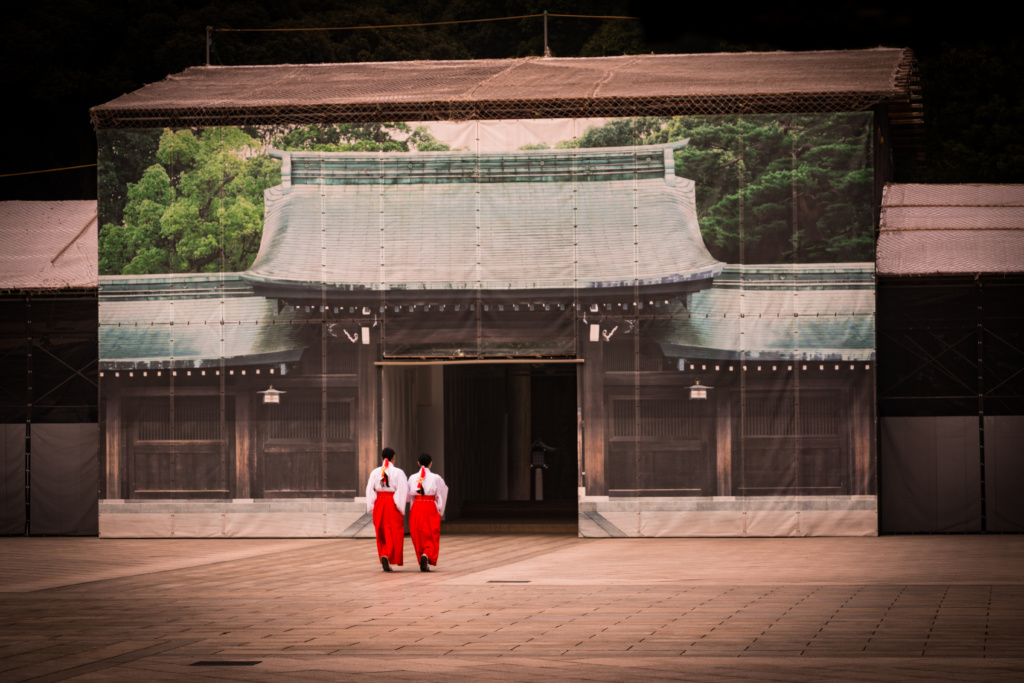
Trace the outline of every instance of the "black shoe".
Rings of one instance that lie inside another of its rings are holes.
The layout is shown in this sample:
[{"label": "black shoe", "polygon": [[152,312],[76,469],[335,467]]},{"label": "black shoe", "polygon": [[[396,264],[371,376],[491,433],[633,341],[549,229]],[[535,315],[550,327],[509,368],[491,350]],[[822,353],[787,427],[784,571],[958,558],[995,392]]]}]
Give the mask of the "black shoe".
[{"label": "black shoe", "polygon": [[381,557],[381,562],[383,569],[383,571],[388,572],[392,572],[392,570],[388,559],[385,555]]},{"label": "black shoe", "polygon": [[427,556],[424,554],[420,556],[419,564],[421,572],[429,572],[429,561]]}]

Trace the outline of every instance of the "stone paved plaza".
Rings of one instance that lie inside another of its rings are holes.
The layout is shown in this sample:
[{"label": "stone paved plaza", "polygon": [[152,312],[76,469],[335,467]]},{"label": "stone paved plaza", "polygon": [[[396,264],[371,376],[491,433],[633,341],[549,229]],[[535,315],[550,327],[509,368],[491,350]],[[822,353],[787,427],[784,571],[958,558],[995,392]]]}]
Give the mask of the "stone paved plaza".
[{"label": "stone paved plaza", "polygon": [[104,540],[92,538],[1,538],[0,550],[0,681],[369,680],[631,681],[636,680],[1024,680],[1024,536],[924,536],[861,538],[740,539],[581,539],[568,535],[451,535],[443,538],[440,565],[431,573],[419,573],[406,540],[406,565],[390,575],[379,570],[371,540]]}]

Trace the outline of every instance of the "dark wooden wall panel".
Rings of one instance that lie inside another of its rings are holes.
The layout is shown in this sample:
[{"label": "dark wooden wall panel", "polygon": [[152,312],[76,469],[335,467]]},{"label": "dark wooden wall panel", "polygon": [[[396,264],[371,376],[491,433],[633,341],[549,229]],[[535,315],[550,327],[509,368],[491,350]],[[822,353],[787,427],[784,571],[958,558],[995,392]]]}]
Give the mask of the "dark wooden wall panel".
[{"label": "dark wooden wall panel", "polygon": [[833,388],[819,387],[799,390],[799,400],[791,385],[774,390],[748,389],[742,397],[736,392],[733,416],[742,415],[742,419],[734,421],[734,443],[738,445],[733,454],[732,478],[734,495],[849,495],[853,488],[854,475],[850,432],[851,428],[850,405],[852,393],[849,388],[837,385]]},{"label": "dark wooden wall panel", "polygon": [[606,394],[606,414],[609,418],[605,427],[609,455],[608,472],[608,494],[615,496],[710,496],[716,493],[716,470],[717,454],[714,403],[690,400],[688,388],[679,377],[675,376],[675,386],[649,383],[650,377],[645,373],[633,378],[641,383],[639,400],[631,393],[624,391],[621,382],[616,382]]},{"label": "dark wooden wall panel", "polygon": [[319,449],[311,450],[300,444],[292,447],[278,446],[265,448],[263,456],[265,484],[264,493],[268,495],[279,493],[303,494],[322,490],[323,475],[323,455]]},{"label": "dark wooden wall panel", "polygon": [[187,442],[134,442],[130,476],[133,497],[180,497],[195,494],[217,494],[219,498],[230,494],[230,472],[222,453],[222,441],[205,442],[191,441]]},{"label": "dark wooden wall panel", "polygon": [[234,498],[235,467],[234,434],[234,397],[222,395],[219,390],[209,387],[173,395],[164,394],[154,387],[139,394],[125,394],[120,402],[127,460],[127,496],[134,499],[149,498]]},{"label": "dark wooden wall panel", "polygon": [[352,497],[361,490],[355,422],[359,415],[354,388],[311,388],[291,387],[283,397],[280,404],[260,405],[257,412],[260,417],[255,427],[257,450],[254,495],[268,497]]}]

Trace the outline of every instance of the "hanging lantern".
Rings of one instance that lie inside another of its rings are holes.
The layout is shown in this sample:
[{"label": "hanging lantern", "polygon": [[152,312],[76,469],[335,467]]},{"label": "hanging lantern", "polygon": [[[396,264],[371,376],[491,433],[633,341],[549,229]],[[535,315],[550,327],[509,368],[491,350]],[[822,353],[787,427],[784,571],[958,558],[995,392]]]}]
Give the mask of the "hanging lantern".
[{"label": "hanging lantern", "polygon": [[287,393],[284,391],[275,390],[271,384],[267,390],[256,392],[263,395],[263,404],[280,404],[281,400],[280,398],[282,394]]},{"label": "hanging lantern", "polygon": [[709,386],[703,385],[697,380],[695,385],[689,387],[690,395],[690,400],[705,400],[708,398],[707,394],[708,390],[714,388]]}]

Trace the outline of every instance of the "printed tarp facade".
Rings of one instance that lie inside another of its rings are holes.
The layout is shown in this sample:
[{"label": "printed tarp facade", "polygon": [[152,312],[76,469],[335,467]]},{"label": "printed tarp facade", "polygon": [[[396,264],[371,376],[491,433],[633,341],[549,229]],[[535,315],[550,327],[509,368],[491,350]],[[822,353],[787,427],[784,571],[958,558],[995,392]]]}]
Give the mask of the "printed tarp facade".
[{"label": "printed tarp facade", "polygon": [[101,153],[128,183],[117,195],[101,199],[100,277],[106,499],[100,505],[100,533],[106,536],[370,536],[359,495],[383,445],[393,445],[407,468],[421,450],[430,451],[453,491],[448,518],[487,501],[576,501],[582,536],[749,536],[870,535],[878,532],[875,469],[872,113],[354,124],[99,132]]}]

